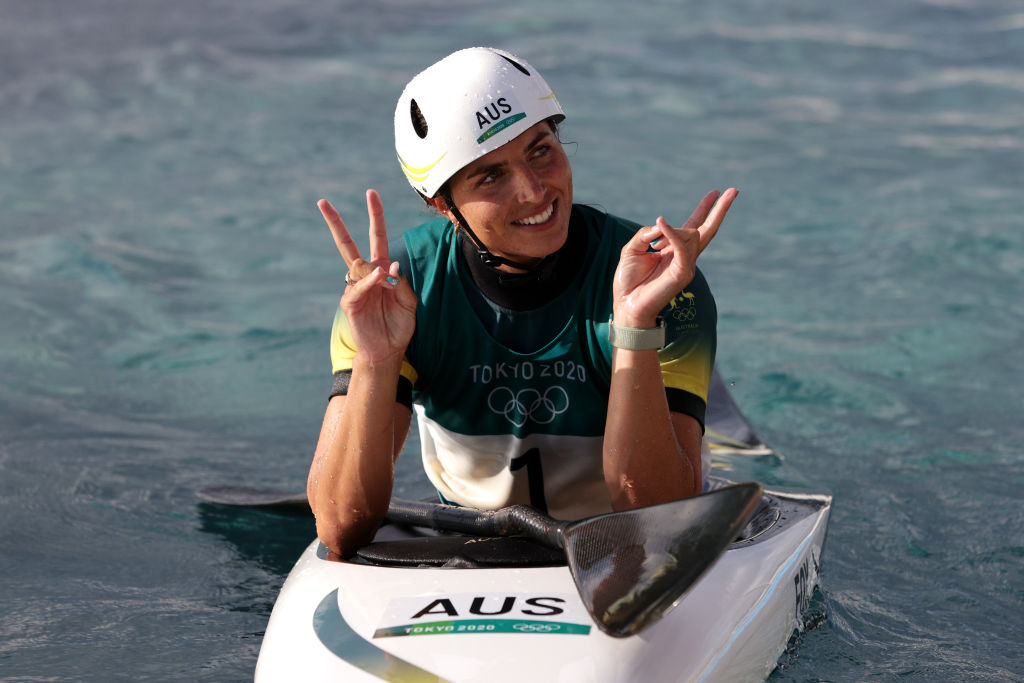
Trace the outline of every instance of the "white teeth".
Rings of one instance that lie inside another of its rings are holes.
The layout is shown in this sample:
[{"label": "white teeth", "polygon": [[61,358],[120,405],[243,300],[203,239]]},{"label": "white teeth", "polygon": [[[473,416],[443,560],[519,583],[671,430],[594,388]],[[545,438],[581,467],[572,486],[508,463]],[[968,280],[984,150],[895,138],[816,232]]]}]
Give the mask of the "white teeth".
[{"label": "white teeth", "polygon": [[553,213],[554,206],[551,203],[546,210],[539,214],[516,221],[516,223],[526,225],[534,225],[542,223],[548,220]]}]

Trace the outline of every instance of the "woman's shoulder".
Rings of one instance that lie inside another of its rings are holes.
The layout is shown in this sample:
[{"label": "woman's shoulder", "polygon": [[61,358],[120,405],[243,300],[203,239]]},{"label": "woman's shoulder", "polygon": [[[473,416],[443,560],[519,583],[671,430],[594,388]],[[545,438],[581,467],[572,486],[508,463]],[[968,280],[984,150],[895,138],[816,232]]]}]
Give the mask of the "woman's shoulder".
[{"label": "woman's shoulder", "polygon": [[636,222],[608,212],[599,206],[588,204],[573,204],[573,213],[578,216],[588,224],[600,228],[607,226],[627,231],[631,233],[635,232],[641,225]]},{"label": "woman's shoulder", "polygon": [[438,217],[406,230],[398,237],[389,240],[389,253],[391,260],[400,262],[400,267],[406,269],[413,261],[432,260],[440,248],[447,248],[454,235],[454,230],[450,221],[443,217]]},{"label": "woman's shoulder", "polygon": [[399,236],[389,240],[389,260],[398,262],[400,273],[408,277],[414,289],[419,293],[423,285],[445,269],[445,264],[452,250],[455,232],[451,222],[441,216],[406,230]]},{"label": "woman's shoulder", "polygon": [[599,236],[599,241],[620,247],[628,241],[642,225],[638,223],[609,213],[600,208],[585,204],[573,204],[573,215],[587,226],[589,233]]},{"label": "woman's shoulder", "polygon": [[451,235],[454,234],[453,225],[447,218],[439,216],[406,230],[397,241],[404,242],[406,249],[420,249],[438,245]]}]

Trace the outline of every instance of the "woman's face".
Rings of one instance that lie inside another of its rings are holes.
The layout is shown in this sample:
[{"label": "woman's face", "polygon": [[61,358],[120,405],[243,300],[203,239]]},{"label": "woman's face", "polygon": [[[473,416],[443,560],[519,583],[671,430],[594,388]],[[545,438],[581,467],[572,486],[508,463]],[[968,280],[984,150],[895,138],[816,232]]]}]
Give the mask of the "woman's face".
[{"label": "woman's face", "polygon": [[[492,253],[513,261],[532,265],[561,248],[567,239],[572,197],[572,176],[569,161],[549,122],[544,121],[536,124],[510,142],[478,159],[459,171],[450,181],[451,197],[472,230]],[[453,218],[441,201],[436,206],[449,217]]]}]

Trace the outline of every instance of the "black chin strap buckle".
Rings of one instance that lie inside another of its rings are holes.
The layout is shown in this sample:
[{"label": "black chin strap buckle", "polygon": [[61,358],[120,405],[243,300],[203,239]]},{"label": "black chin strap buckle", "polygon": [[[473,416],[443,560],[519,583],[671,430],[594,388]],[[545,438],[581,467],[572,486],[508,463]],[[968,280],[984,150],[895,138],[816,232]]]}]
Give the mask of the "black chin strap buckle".
[{"label": "black chin strap buckle", "polygon": [[481,260],[484,265],[497,270],[500,266],[505,265],[520,269],[530,273],[533,269],[527,266],[493,254],[484,248],[482,249],[478,248],[477,252]]}]

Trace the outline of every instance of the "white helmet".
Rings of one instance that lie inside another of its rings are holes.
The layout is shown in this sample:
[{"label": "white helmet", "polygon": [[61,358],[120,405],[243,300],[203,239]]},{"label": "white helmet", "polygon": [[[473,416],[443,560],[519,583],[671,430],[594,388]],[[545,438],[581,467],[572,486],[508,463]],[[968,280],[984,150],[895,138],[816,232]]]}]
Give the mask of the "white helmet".
[{"label": "white helmet", "polygon": [[398,101],[395,116],[395,143],[399,162],[411,185],[428,198],[434,197],[443,184],[462,168],[478,158],[504,145],[538,122],[551,118],[558,122],[566,117],[553,92],[542,77],[525,61],[507,52],[493,48],[475,47],[458,51],[427,68],[409,82]]}]

